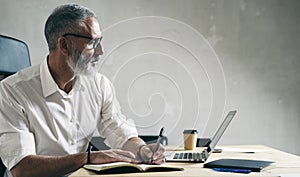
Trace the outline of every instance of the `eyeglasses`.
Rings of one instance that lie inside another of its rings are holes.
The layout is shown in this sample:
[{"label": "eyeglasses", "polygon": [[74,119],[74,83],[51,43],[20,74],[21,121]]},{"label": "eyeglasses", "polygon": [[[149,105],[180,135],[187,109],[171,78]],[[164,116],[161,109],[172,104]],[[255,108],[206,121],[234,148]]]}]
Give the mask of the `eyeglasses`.
[{"label": "eyeglasses", "polygon": [[69,33],[65,33],[67,34],[62,35],[63,37],[70,36],[82,38],[88,39],[90,40],[87,44],[87,49],[96,49],[99,45],[103,37],[102,36],[98,38],[93,38],[85,36],[84,36],[77,34]]}]

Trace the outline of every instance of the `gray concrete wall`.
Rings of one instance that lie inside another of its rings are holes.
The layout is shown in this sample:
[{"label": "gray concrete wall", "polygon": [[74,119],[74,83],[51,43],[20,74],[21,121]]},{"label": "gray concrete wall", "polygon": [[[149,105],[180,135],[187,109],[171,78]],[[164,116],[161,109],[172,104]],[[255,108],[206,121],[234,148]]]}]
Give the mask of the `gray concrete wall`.
[{"label": "gray concrete wall", "polygon": [[[199,136],[211,136],[228,110],[237,109],[239,113],[221,140],[221,144],[262,144],[267,145],[300,155],[300,144],[298,136],[300,135],[300,49],[300,1],[296,0],[175,0],[102,0],[96,1],[88,0],[86,1],[72,1],[92,8],[98,15],[103,32],[106,54],[101,69],[115,84],[118,97],[124,113],[129,118],[134,120],[141,134],[156,134],[161,126],[166,126],[169,139],[171,144],[180,144],[182,140],[182,130],[188,128],[197,128],[200,132]],[[39,64],[47,55],[47,48],[43,33],[43,28],[46,18],[56,6],[70,1],[53,0],[49,1],[31,0],[24,1],[12,0],[0,0],[0,33],[18,38],[26,42],[30,48],[32,64]]]}]

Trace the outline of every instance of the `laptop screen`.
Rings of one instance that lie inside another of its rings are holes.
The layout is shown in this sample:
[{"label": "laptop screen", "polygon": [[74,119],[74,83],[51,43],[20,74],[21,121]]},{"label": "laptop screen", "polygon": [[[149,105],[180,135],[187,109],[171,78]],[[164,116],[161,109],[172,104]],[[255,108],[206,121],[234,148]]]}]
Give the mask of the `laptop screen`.
[{"label": "laptop screen", "polygon": [[213,150],[223,134],[228,126],[235,115],[237,111],[235,110],[236,111],[231,111],[229,112],[224,120],[215,133],[207,149],[208,152],[212,152],[210,151]]}]

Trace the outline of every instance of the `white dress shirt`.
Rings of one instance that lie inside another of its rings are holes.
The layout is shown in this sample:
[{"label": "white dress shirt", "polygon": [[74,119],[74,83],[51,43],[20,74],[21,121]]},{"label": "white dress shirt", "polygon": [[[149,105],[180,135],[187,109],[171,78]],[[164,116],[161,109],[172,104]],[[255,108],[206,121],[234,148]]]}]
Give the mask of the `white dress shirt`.
[{"label": "white dress shirt", "polygon": [[9,170],[27,155],[34,154],[56,156],[78,153],[86,151],[88,143],[95,131],[98,130],[101,136],[106,138],[105,144],[113,148],[121,148],[129,138],[137,136],[136,128],[121,114],[119,105],[115,97],[113,85],[105,76],[98,74],[92,77],[81,76],[77,78],[70,93],[66,93],[58,88],[48,69],[47,59],[40,65],[27,68],[8,78],[2,81],[0,87],[0,155],[3,162]]}]

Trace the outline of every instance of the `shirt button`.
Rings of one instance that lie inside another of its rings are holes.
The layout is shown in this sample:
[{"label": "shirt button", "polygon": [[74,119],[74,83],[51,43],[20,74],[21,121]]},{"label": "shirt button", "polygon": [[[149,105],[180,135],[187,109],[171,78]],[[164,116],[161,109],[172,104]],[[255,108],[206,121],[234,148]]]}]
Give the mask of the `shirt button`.
[{"label": "shirt button", "polygon": [[70,121],[72,124],[75,120],[74,117],[71,117]]},{"label": "shirt button", "polygon": [[72,139],[71,141],[71,145],[75,145],[76,143],[76,139]]}]

